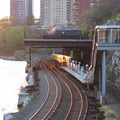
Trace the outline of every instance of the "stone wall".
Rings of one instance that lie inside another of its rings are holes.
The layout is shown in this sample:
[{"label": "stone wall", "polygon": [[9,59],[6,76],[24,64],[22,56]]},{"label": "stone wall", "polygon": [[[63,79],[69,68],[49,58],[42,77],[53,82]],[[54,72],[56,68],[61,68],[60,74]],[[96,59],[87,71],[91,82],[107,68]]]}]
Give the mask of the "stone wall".
[{"label": "stone wall", "polygon": [[115,51],[112,57],[112,70],[116,77],[120,77],[120,51]]}]

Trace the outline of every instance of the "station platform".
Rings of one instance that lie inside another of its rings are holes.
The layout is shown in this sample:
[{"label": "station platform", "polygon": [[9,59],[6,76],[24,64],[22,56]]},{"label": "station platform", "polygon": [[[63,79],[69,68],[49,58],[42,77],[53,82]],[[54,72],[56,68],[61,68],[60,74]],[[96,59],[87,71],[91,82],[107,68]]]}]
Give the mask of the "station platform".
[{"label": "station platform", "polygon": [[71,68],[67,67],[62,67],[64,70],[68,72],[75,77],[81,82],[85,84],[91,84],[92,82],[90,76],[87,72],[85,73],[86,72],[82,73],[82,74],[72,70]]}]

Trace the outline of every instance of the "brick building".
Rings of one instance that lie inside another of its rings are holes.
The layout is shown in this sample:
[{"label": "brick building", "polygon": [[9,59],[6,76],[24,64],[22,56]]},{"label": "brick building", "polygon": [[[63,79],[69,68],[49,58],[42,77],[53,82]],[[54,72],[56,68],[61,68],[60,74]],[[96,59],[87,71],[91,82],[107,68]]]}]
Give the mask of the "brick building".
[{"label": "brick building", "polygon": [[16,25],[19,24],[25,24],[26,20],[26,17],[33,14],[32,11],[32,0],[10,0],[10,15],[12,19],[12,24]]}]

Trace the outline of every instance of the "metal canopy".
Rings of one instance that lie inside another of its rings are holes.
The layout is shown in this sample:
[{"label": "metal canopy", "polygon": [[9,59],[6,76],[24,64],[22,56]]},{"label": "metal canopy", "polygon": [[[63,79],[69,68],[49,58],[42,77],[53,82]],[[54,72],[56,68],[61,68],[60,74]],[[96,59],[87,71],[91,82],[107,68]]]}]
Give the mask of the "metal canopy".
[{"label": "metal canopy", "polygon": [[77,39],[79,40],[75,39],[76,40],[70,39],[24,39],[24,45],[27,46],[31,46],[35,47],[33,46],[46,47],[92,47],[92,41],[94,40],[81,40]]}]

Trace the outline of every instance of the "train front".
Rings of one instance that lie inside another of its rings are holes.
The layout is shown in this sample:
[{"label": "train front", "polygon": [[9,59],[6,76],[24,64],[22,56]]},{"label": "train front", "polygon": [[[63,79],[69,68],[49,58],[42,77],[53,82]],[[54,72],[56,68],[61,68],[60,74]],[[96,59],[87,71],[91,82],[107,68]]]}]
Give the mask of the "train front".
[{"label": "train front", "polygon": [[69,62],[72,57],[59,54],[53,54],[55,53],[51,54],[51,58],[57,62],[62,66],[69,66]]}]

